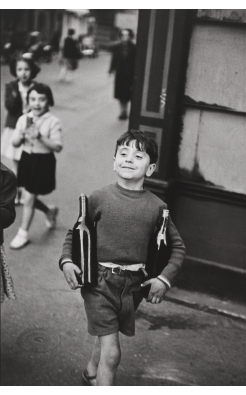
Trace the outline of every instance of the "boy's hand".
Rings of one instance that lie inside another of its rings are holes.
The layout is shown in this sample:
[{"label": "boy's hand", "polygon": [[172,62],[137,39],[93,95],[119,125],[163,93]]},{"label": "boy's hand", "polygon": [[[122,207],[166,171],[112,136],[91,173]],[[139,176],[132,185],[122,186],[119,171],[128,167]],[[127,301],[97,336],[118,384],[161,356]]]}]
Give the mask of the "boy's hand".
[{"label": "boy's hand", "polygon": [[71,262],[66,262],[63,267],[63,271],[65,278],[69,285],[72,290],[74,290],[78,288],[81,288],[82,286],[78,284],[76,277],[76,273],[80,276],[82,273],[80,269],[76,265]]},{"label": "boy's hand", "polygon": [[157,303],[163,302],[162,301],[163,299],[166,292],[167,292],[167,288],[164,283],[157,279],[158,278],[155,278],[148,280],[141,284],[142,287],[146,286],[150,284],[151,286],[146,302]]}]

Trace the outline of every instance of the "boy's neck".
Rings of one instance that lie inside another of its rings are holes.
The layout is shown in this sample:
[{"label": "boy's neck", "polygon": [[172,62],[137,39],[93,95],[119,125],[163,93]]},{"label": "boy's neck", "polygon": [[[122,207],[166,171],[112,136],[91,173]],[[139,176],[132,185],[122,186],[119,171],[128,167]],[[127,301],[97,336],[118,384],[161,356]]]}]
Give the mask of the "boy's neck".
[{"label": "boy's neck", "polygon": [[143,187],[144,179],[142,180],[137,180],[139,181],[133,180],[127,180],[118,178],[118,183],[122,188],[132,190],[143,190]]}]

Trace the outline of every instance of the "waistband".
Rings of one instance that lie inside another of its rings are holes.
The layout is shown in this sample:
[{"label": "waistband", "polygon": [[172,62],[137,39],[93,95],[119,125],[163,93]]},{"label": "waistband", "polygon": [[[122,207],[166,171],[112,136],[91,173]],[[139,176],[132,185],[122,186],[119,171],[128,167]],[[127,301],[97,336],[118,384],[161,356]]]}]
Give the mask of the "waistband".
[{"label": "waistband", "polygon": [[123,265],[115,264],[111,262],[98,262],[100,265],[109,268],[121,268],[121,270],[137,271],[141,269],[145,269],[145,264],[142,263],[129,265]]}]

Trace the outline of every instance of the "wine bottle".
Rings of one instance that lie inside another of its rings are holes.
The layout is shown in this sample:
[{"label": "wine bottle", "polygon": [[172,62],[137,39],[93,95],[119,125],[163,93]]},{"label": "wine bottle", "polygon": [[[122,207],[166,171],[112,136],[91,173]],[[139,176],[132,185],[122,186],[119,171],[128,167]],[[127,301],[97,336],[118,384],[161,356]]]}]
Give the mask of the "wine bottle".
[{"label": "wine bottle", "polygon": [[74,226],[73,231],[72,248],[72,252],[73,262],[80,268],[82,273],[80,277],[78,277],[78,282],[81,286],[92,282],[91,267],[91,236],[90,231],[86,223],[87,207],[88,200],[85,194],[82,193],[79,198],[79,216]]}]

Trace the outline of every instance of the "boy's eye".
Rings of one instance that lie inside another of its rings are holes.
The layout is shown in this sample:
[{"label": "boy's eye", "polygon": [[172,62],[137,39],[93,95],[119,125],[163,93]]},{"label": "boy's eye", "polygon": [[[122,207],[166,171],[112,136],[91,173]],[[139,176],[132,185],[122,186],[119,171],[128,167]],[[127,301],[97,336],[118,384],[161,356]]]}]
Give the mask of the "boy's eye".
[{"label": "boy's eye", "polygon": [[142,159],[144,158],[140,155],[136,155],[136,158],[138,159]]}]

